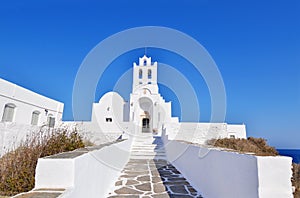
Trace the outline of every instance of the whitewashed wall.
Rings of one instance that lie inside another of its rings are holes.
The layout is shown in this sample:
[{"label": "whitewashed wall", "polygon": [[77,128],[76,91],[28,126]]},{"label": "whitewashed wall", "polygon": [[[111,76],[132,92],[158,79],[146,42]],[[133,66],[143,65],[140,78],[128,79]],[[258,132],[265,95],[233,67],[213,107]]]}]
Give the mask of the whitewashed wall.
[{"label": "whitewashed wall", "polygon": [[[121,136],[124,136],[129,133],[132,133],[133,129],[131,122],[124,122],[124,107],[126,103],[123,99],[118,93],[114,92],[109,92],[102,96],[98,103],[93,103],[92,117],[91,121],[83,122],[78,121],[74,122],[64,122],[63,125],[70,127],[76,127],[79,131],[83,138],[90,141],[95,144],[100,144],[113,141],[117,139]],[[107,121],[106,119],[111,119],[111,121]]]},{"label": "whitewashed wall", "polygon": [[[99,103],[94,103],[93,106],[92,114],[92,118],[91,122],[94,123],[98,124],[98,130],[103,133],[117,133],[122,132],[121,128],[121,124],[123,121],[123,111],[125,103],[123,99],[118,93],[114,92],[108,92],[100,99]],[[106,121],[106,119],[112,119],[112,121],[110,122]]]},{"label": "whitewashed wall", "polygon": [[193,187],[194,187],[206,198],[214,198],[218,197],[227,198],[283,198],[292,198],[292,186],[291,182],[292,172],[291,168],[292,160],[290,157],[260,157],[217,150],[218,149],[210,149],[172,140],[168,141],[164,136],[164,141],[168,160],[186,177]]},{"label": "whitewashed wall", "polygon": [[173,140],[182,140],[194,143],[203,144],[208,140],[212,139],[221,138],[226,138],[231,136],[229,135],[235,135],[235,138],[246,138],[246,132],[245,125],[230,125],[226,123],[202,123],[182,122],[173,122],[169,123],[165,123],[163,126],[164,129],[169,138]]},{"label": "whitewashed wall", "polygon": [[39,131],[38,127],[34,126],[21,124],[13,123],[0,122],[0,156],[1,156],[9,151],[11,151],[17,148],[22,141],[23,140],[28,136],[33,135],[33,133]]},{"label": "whitewashed wall", "polygon": [[105,147],[99,150],[92,151],[75,158],[64,159],[50,158],[42,158],[38,160],[35,179],[35,189],[42,188],[60,188],[67,189],[61,197],[67,198],[68,197],[72,198],[93,197],[107,197],[110,191],[125,165],[128,162],[132,140],[128,140]]},{"label": "whitewashed wall", "polygon": [[[64,104],[36,93],[12,83],[2,79],[0,79],[0,122],[2,119],[5,105],[9,103],[16,105],[14,114],[13,121],[19,124],[26,124],[31,125],[32,114],[35,110],[40,112],[38,126],[40,126],[47,123],[47,118],[49,114],[52,114],[55,119],[57,125],[62,119],[62,117]],[[47,111],[47,115],[46,113],[45,109]]]},{"label": "whitewashed wall", "polygon": [[246,125],[244,124],[227,124],[227,132],[228,136],[227,136],[229,139],[230,135],[234,135],[237,138],[244,138],[248,137],[246,135]]},{"label": "whitewashed wall", "polygon": [[128,124],[128,126],[123,123],[121,123],[121,127],[117,129],[119,130],[109,131],[103,131],[103,127],[102,129],[97,122],[65,122],[60,126],[63,127],[67,127],[71,129],[75,129],[76,128],[83,139],[92,142],[92,143],[97,145],[109,142],[111,142],[118,139],[121,136],[123,136],[127,133],[123,133],[122,128],[126,129],[130,127]]}]

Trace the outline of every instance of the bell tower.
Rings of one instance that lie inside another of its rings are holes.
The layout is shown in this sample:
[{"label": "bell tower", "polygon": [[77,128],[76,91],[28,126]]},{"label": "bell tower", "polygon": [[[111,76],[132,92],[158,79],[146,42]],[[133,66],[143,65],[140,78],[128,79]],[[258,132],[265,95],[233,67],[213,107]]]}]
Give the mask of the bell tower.
[{"label": "bell tower", "polygon": [[157,74],[158,62],[152,62],[150,57],[144,56],[140,58],[138,64],[133,63],[133,78],[132,93],[130,94],[129,111],[129,120],[134,124],[135,128],[134,130],[137,132],[149,133],[161,131],[162,125],[165,122],[169,122],[172,120],[171,111],[171,102],[166,102],[159,93],[157,79],[158,72]]},{"label": "bell tower", "polygon": [[133,63],[133,82],[132,93],[134,93],[138,92],[142,89],[143,89],[147,88],[151,93],[152,94],[158,94],[157,77],[157,62],[152,63],[151,61],[151,57],[147,57],[145,54],[142,58],[139,58],[139,64]]}]

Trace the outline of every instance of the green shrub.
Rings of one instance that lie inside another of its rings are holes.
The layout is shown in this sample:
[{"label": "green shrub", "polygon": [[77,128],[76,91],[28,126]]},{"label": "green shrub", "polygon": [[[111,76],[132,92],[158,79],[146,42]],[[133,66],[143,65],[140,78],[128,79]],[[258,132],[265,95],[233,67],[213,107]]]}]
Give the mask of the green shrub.
[{"label": "green shrub", "polygon": [[33,189],[35,180],[35,171],[37,163],[38,158],[47,156],[55,154],[62,152],[71,151],[75,149],[85,147],[82,139],[75,129],[71,131],[66,128],[60,129],[56,129],[42,128],[38,133],[34,133],[23,142],[21,144],[16,150],[9,152],[3,156],[0,160],[0,195],[6,195],[10,196],[21,192],[25,192]]},{"label": "green shrub", "polygon": [[275,148],[268,145],[265,139],[261,138],[258,138],[250,137],[246,139],[245,139],[223,138],[225,139],[214,139],[207,141],[207,144],[210,145],[217,147],[232,149],[239,152],[246,153],[253,153],[257,155],[264,156],[275,156],[279,154]]}]

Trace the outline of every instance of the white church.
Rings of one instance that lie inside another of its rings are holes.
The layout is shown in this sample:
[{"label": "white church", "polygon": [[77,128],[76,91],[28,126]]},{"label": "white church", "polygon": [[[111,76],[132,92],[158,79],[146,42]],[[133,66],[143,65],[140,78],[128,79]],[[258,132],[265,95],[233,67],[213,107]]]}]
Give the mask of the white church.
[{"label": "white church", "polygon": [[[172,117],[171,106],[172,102],[166,102],[160,94],[157,82],[159,75],[157,72],[158,62],[152,62],[151,57],[144,56],[139,59],[139,63],[133,63],[133,79],[132,90],[129,102],[126,102],[117,92],[109,92],[102,97],[99,102],[93,104],[92,118],[91,122],[84,123],[85,126],[91,125],[93,127],[88,127],[90,131],[98,131],[104,134],[120,134],[120,132],[127,134],[138,133],[152,133],[155,135],[160,135],[164,130],[168,134],[170,138],[189,140],[197,143],[204,144],[206,140],[214,138],[246,138],[246,129],[244,124],[235,125],[224,123],[202,123],[180,122],[177,117]],[[84,131],[88,131],[86,127]],[[93,136],[97,136],[95,132]]]}]

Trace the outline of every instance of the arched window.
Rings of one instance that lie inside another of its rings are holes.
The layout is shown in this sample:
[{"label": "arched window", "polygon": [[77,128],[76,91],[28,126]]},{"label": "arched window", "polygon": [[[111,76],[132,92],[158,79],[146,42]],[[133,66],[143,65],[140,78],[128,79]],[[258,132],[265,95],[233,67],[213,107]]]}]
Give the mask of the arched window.
[{"label": "arched window", "polygon": [[47,120],[47,126],[51,127],[52,129],[55,125],[55,119],[52,114],[49,114]]},{"label": "arched window", "polygon": [[148,79],[151,79],[152,77],[152,70],[150,69],[148,69]]},{"label": "arched window", "polygon": [[142,75],[143,75],[142,69],[139,69],[139,79],[142,79]]},{"label": "arched window", "polygon": [[31,125],[38,125],[39,117],[40,112],[38,111],[34,111],[32,114]]},{"label": "arched window", "polygon": [[146,66],[147,64],[147,60],[144,60],[144,61],[143,65]]},{"label": "arched window", "polygon": [[12,122],[14,117],[14,113],[16,105],[15,105],[11,103],[5,105],[3,114],[2,118],[2,122]]}]

